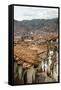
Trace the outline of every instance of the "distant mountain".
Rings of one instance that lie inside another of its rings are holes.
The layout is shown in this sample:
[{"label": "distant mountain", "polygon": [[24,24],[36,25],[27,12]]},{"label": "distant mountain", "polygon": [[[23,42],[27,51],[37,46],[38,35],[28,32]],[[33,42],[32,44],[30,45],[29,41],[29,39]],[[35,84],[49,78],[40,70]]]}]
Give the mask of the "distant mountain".
[{"label": "distant mountain", "polygon": [[50,32],[57,32],[58,30],[58,18],[54,18],[56,19],[36,19],[28,20],[18,21],[14,20],[14,32],[18,34],[28,33],[32,31],[33,32],[40,33],[41,31]]}]

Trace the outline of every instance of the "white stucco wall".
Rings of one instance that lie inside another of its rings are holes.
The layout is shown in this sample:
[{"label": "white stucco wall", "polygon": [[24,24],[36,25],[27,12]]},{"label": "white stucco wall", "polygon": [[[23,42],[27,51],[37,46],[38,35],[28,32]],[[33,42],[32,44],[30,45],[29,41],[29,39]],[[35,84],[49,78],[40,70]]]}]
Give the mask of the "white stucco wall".
[{"label": "white stucco wall", "polygon": [[[32,83],[32,81],[35,80],[35,71],[34,67],[30,67],[27,71],[27,83]],[[34,80],[32,80],[32,79],[33,79]]]},{"label": "white stucco wall", "polygon": [[23,78],[22,77],[22,72],[23,68],[22,70],[22,65],[19,65],[18,68],[19,79]]},{"label": "white stucco wall", "polygon": [[16,72],[17,68],[17,64],[18,63],[14,62],[14,78],[16,78],[17,74],[17,70]]}]

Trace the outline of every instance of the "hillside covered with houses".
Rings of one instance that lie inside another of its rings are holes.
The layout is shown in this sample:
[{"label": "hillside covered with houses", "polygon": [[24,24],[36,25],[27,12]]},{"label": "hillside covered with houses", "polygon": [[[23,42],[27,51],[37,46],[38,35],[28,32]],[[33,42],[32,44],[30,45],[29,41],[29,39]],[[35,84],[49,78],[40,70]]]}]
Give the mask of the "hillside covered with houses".
[{"label": "hillside covered with houses", "polygon": [[15,19],[14,24],[14,83],[17,84],[30,84],[35,83],[33,84],[37,83],[35,84],[46,82],[57,82],[58,80],[58,40],[59,42],[58,33],[58,19],[56,18],[54,19],[50,19],[46,20],[42,19],[43,20],[38,19],[30,20],[16,21]]}]

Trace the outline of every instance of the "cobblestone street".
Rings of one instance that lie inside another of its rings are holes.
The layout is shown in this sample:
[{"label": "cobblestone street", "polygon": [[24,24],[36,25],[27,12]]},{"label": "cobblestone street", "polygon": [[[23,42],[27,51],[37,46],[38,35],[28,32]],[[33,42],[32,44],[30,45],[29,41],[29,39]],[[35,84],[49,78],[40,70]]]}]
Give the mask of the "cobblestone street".
[{"label": "cobblestone street", "polygon": [[36,83],[49,82],[54,82],[56,81],[48,76],[47,75],[44,71],[43,73],[39,73],[37,77],[36,78]]}]

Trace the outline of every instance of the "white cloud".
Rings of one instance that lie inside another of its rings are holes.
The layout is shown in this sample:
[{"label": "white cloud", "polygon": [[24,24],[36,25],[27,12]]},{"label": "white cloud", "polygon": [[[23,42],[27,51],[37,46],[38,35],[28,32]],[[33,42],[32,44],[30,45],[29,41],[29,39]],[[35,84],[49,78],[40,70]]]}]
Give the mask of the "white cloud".
[{"label": "white cloud", "polygon": [[25,20],[38,19],[46,19],[57,18],[58,16],[58,8],[45,8],[39,7],[41,8],[37,7],[30,7],[18,6],[14,6],[14,19],[17,20],[22,21],[20,20]]}]

